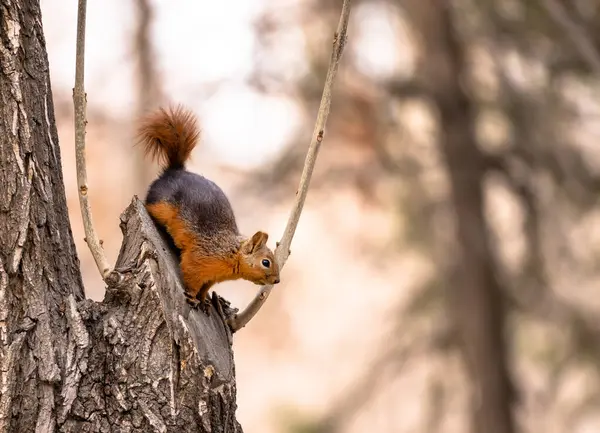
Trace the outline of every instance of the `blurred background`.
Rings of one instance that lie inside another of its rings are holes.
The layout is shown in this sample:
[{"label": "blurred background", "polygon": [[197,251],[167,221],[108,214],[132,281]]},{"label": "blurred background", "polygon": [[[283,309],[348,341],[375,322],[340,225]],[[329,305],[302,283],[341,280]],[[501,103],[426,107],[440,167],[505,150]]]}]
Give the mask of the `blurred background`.
[{"label": "blurred background", "polygon": [[[600,149],[600,3],[596,0],[354,0],[347,45],[334,90],[332,111],[306,205],[282,279],[257,317],[235,337],[239,420],[247,433],[372,432],[557,432],[590,433],[600,431],[600,261]],[[158,170],[132,145],[136,118],[162,104],[183,103],[198,113],[204,133],[189,168],[218,182],[231,198],[242,231],[268,230],[272,247],[283,232],[314,125],[342,0],[262,0],[232,1],[105,0],[88,4],[86,60],[88,178],[94,221],[110,261],[115,262],[121,242],[119,216],[135,194],[142,197]],[[105,290],[85,243],[76,192],[72,101],[77,1],[41,0],[70,215],[88,297],[101,301]],[[241,309],[254,295],[257,287],[242,281],[218,285],[217,291]]]}]

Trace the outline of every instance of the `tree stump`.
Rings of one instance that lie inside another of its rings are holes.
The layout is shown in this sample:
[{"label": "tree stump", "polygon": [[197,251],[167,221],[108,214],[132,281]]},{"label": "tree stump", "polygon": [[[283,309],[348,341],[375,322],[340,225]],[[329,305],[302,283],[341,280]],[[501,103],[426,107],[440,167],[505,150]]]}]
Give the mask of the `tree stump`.
[{"label": "tree stump", "polygon": [[142,203],[136,197],[120,219],[124,238],[116,267],[116,273],[109,284],[104,301],[98,304],[87,300],[77,304],[72,296],[67,307],[68,328],[66,381],[62,393],[66,403],[58,414],[61,431],[70,432],[133,431],[146,432],[242,432],[235,418],[236,401],[235,374],[231,345],[232,335],[224,320],[232,312],[226,302],[213,293],[210,315],[190,308],[184,299],[177,261],[155,228]]}]

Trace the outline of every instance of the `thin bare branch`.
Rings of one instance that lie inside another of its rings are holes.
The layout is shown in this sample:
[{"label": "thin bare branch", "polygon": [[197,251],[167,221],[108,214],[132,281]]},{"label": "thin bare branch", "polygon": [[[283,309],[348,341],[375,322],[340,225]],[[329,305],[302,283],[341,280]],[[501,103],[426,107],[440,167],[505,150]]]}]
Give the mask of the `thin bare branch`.
[{"label": "thin bare branch", "polygon": [[[275,251],[275,258],[282,269],[289,257],[291,243],[304,205],[317,156],[323,140],[325,127],[330,110],[332,88],[346,41],[347,30],[351,6],[351,0],[344,0],[340,18],[334,38],[332,52],[317,118],[311,141],[308,150],[295,201],[283,235]],[[266,301],[273,287],[271,284],[261,287],[255,298],[251,301],[244,311],[228,320],[228,324],[234,332],[244,327],[255,315]]]},{"label": "thin bare branch", "polygon": [[78,194],[87,244],[103,279],[107,278],[111,272],[110,267],[93,225],[92,220],[91,208],[89,202],[89,189],[87,179],[85,153],[86,117],[86,94],[84,88],[85,33],[87,0],[79,0],[78,5],[76,54],[75,86],[73,92],[76,159],[76,166],[78,189]]},{"label": "thin bare branch", "polygon": [[541,0],[541,4],[549,15],[566,33],[581,56],[589,65],[596,75],[600,76],[600,56],[591,39],[577,23],[570,17],[568,12],[560,2],[556,0]]}]

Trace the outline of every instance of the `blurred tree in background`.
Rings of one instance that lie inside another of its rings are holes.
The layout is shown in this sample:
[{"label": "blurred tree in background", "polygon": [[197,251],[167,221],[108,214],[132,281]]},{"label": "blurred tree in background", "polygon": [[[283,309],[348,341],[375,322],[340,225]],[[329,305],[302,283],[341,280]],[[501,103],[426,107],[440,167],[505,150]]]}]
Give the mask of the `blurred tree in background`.
[{"label": "blurred tree in background", "polygon": [[[594,147],[599,130],[600,4],[594,1],[541,0],[530,2],[503,0],[469,1],[417,0],[361,0],[354,12],[354,22],[364,21],[367,12],[376,8],[399,31],[409,32],[411,47],[400,36],[396,42],[400,55],[413,64],[410,70],[383,77],[367,73],[355,51],[338,86],[329,133],[336,141],[327,143],[329,162],[321,164],[315,183],[322,195],[335,194],[341,185],[351,186],[396,214],[406,228],[394,240],[402,248],[413,248],[432,262],[430,278],[409,302],[398,309],[397,348],[386,347],[357,381],[351,393],[344,393],[315,431],[344,431],[391,381],[385,379],[391,366],[393,375],[410,375],[410,367],[398,368],[411,359],[441,359],[431,377],[431,395],[424,397],[423,431],[461,431],[454,422],[457,399],[472,413],[463,412],[474,432],[577,431],[592,422],[598,429],[600,345],[600,326],[595,291],[598,280],[598,201],[600,152]],[[256,26],[267,55],[278,35],[287,31],[292,16],[303,25],[311,69],[291,86],[286,77],[258,69],[255,84],[264,92],[294,91],[303,96],[309,120],[318,100],[318,82],[328,59],[317,28],[331,21],[340,1],[305,2],[304,14],[282,14],[278,6]],[[302,161],[303,148],[293,141],[277,160],[258,173],[249,189],[273,187],[286,196],[291,191]],[[569,386],[583,374],[588,383],[574,400],[567,396]],[[457,382],[469,383],[469,397],[455,392]],[[453,361],[456,350],[463,355],[461,365]],[[376,260],[386,251],[375,250]],[[391,421],[389,431],[398,431]]]}]

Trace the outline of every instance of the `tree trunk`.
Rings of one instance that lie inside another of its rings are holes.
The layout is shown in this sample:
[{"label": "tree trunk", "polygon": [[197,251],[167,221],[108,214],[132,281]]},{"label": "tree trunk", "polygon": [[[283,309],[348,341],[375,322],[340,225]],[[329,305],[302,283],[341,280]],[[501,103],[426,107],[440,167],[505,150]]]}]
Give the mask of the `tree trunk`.
[{"label": "tree trunk", "polygon": [[511,383],[508,372],[506,346],[503,336],[504,328],[504,318],[502,290],[496,276],[496,261],[490,245],[488,229],[483,210],[483,185],[485,170],[482,155],[477,145],[474,133],[474,108],[471,100],[463,88],[466,69],[463,50],[453,23],[449,2],[445,0],[412,0],[405,3],[415,26],[422,36],[423,48],[422,75],[439,116],[440,128],[440,146],[448,170],[453,206],[456,218],[457,262],[458,284],[452,286],[449,295],[449,307],[456,325],[468,371],[472,381],[473,431],[479,433],[511,433],[515,431],[511,407]]},{"label": "tree trunk", "polygon": [[142,204],[136,198],[122,216],[123,246],[116,266],[118,274],[109,285],[103,304],[85,300],[77,257],[70,228],[66,204],[39,2],[30,0],[0,0],[0,397],[0,432],[199,432],[242,432],[235,418],[236,394],[231,336],[223,317],[230,313],[227,303],[215,296],[210,317],[189,309],[182,294],[177,263],[156,231]]}]

